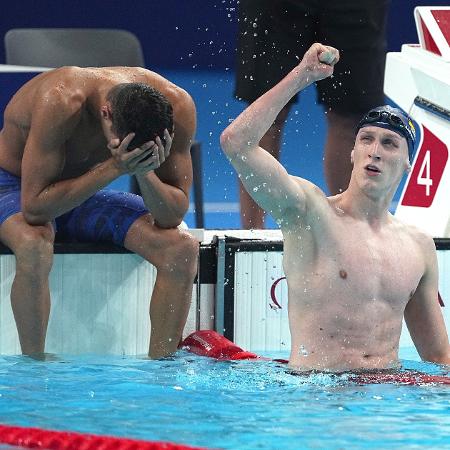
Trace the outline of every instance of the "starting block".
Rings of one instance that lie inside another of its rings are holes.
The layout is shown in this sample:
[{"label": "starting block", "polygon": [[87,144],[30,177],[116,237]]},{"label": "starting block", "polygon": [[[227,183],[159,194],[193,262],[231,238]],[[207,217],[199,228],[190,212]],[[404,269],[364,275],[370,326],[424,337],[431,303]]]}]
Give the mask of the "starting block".
[{"label": "starting block", "polygon": [[415,225],[437,238],[450,237],[450,205],[449,201],[450,183],[450,164],[449,160],[450,138],[450,7],[416,7],[414,13],[419,40],[419,44],[404,44],[399,52],[387,53],[384,87],[385,94],[414,120],[418,128],[419,142],[410,173],[402,191],[395,215],[405,222]]}]

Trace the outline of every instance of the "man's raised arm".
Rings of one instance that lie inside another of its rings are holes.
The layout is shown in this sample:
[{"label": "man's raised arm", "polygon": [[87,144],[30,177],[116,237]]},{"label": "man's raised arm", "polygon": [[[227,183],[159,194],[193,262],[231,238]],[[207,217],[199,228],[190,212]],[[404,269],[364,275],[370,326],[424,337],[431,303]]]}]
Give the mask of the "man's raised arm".
[{"label": "man's raised arm", "polygon": [[316,43],[306,52],[299,65],[290,72],[284,79],[254,102],[237,117],[224,131],[221,136],[221,146],[238,173],[246,189],[258,204],[276,219],[282,219],[287,209],[291,208],[296,205],[301,207],[304,202],[301,186],[297,180],[289,175],[282,165],[266,151],[259,147],[259,142],[275,120],[281,110],[295,94],[314,82],[330,76],[333,72],[333,68],[339,59],[339,54],[336,49]]}]

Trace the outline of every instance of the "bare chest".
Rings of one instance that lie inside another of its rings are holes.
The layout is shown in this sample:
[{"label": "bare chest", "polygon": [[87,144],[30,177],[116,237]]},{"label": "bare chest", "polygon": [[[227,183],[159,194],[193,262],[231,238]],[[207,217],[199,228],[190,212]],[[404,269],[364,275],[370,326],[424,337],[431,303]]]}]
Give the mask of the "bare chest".
[{"label": "bare chest", "polygon": [[407,302],[416,289],[424,270],[423,262],[415,246],[402,246],[394,239],[384,242],[377,239],[362,239],[357,240],[351,239],[342,239],[335,244],[334,251],[328,258],[324,256],[324,266],[331,270],[335,269],[334,277],[344,286],[349,285],[358,297],[377,299],[382,299],[391,304]]},{"label": "bare chest", "polygon": [[285,247],[284,265],[290,284],[290,288],[302,298],[317,301],[330,298],[331,294],[336,301],[347,303],[350,298],[358,301],[377,300],[396,308],[403,308],[417,287],[424,270],[424,264],[419,251],[415,245],[395,236],[385,235],[379,238],[356,232],[334,233],[320,240],[304,238],[295,245]]}]

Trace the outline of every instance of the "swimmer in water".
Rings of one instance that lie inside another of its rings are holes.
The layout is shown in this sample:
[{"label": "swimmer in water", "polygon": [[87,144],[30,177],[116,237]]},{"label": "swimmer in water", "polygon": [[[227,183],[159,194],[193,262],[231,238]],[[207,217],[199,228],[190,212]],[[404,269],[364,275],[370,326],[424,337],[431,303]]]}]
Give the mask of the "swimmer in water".
[{"label": "swimmer in water", "polygon": [[[52,263],[55,232],[64,240],[88,242],[114,242],[140,255],[156,267],[157,276],[151,299],[151,332],[149,354],[152,358],[164,357],[177,349],[188,314],[197,264],[198,242],[187,233],[178,228],[189,205],[188,195],[192,180],[190,149],[196,126],[195,106],[187,92],[155,73],[142,68],[92,68],[64,67],[40,74],[27,83],[14,95],[5,109],[3,129],[0,134],[0,240],[15,253],[16,271],[11,293],[11,301],[23,354],[31,355],[43,354],[50,307],[48,278]],[[135,175],[143,196],[102,190],[123,174]]]},{"label": "swimmer in water", "polygon": [[438,299],[438,270],[435,246],[432,238],[414,227],[402,223],[390,214],[388,208],[403,175],[411,169],[409,152],[413,149],[415,136],[412,124],[400,111],[386,106],[374,109],[365,115],[359,124],[351,157],[353,168],[348,189],[329,198],[314,184],[305,179],[290,175],[281,164],[258,144],[282,109],[294,95],[313,83],[331,76],[340,55],[335,48],[316,43],[305,53],[299,64],[284,79],[254,102],[229,125],[221,135],[221,145],[248,192],[259,205],[279,223],[284,237],[284,256],[283,265],[288,284],[291,343],[290,366],[300,371],[317,370],[344,371],[358,369],[388,369],[398,366],[398,347],[404,316],[413,340],[422,359],[442,364],[450,364],[450,345]]}]

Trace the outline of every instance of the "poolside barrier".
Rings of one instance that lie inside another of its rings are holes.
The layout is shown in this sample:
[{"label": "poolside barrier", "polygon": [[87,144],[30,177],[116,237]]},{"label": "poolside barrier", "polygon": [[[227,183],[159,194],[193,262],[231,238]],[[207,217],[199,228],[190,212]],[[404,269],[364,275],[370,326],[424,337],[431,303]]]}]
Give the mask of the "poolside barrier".
[{"label": "poolside barrier", "polygon": [[[147,353],[150,332],[149,301],[157,272],[148,262],[122,248],[98,243],[56,243],[54,264],[50,276],[52,307],[46,342],[46,352],[57,354],[143,355]],[[253,352],[284,352],[290,350],[290,338],[288,314],[288,290],[283,269],[283,244],[281,230],[203,230],[198,277],[193,289],[191,306],[183,335],[183,339],[196,330],[216,330],[240,348]],[[0,355],[16,355],[21,353],[19,340],[9,297],[15,274],[15,258],[7,248],[0,246]],[[440,302],[447,328],[450,329],[450,292],[450,239],[434,238],[438,256]],[[401,349],[414,346],[407,327],[403,324],[399,345]]]}]

